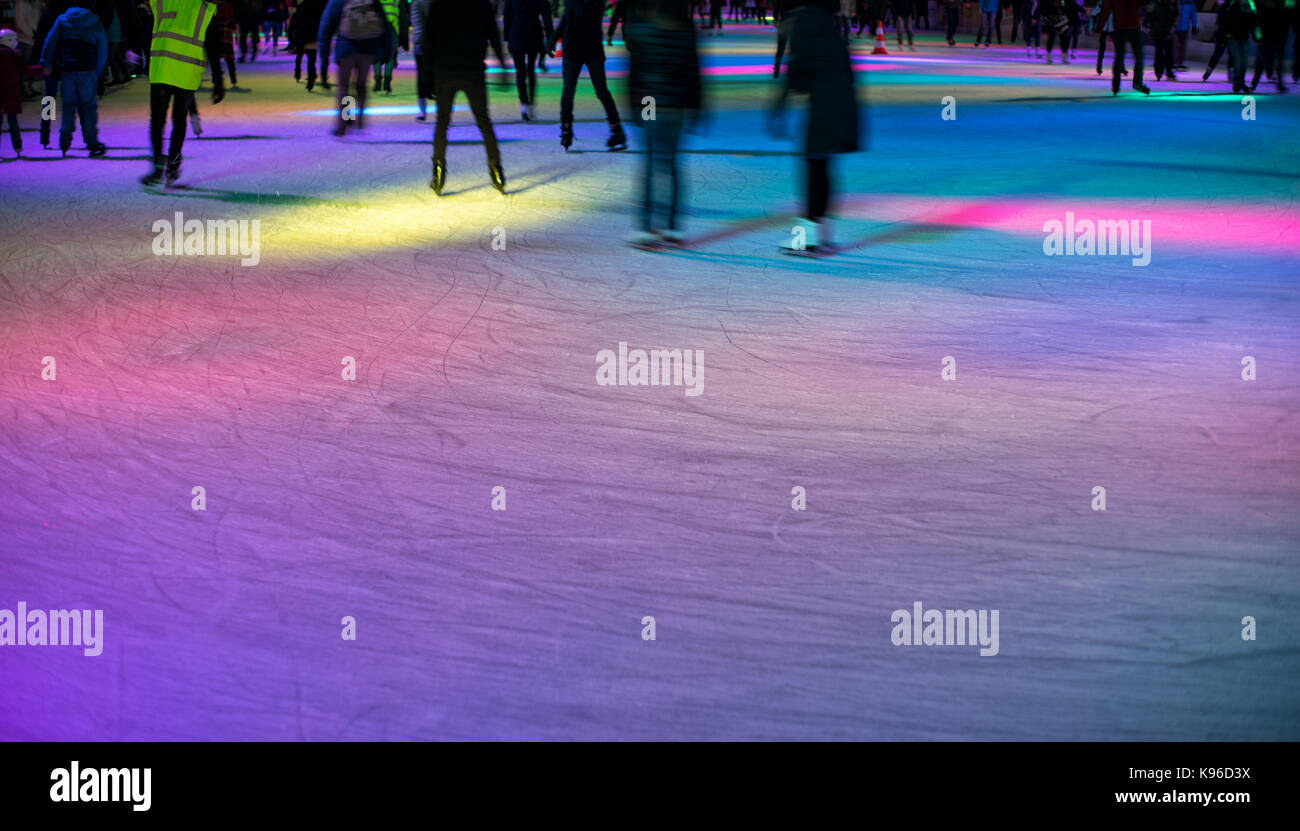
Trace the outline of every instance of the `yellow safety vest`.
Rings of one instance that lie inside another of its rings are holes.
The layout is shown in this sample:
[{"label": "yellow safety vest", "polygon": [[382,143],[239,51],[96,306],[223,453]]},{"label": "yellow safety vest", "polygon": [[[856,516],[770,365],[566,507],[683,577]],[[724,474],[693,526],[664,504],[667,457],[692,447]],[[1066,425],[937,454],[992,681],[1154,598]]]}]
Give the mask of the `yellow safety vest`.
[{"label": "yellow safety vest", "polygon": [[203,77],[206,64],[204,46],[205,33],[216,11],[216,3],[205,0],[151,0],[154,17],[153,39],[151,48],[149,77],[151,83],[168,84],[185,90],[197,90]]}]

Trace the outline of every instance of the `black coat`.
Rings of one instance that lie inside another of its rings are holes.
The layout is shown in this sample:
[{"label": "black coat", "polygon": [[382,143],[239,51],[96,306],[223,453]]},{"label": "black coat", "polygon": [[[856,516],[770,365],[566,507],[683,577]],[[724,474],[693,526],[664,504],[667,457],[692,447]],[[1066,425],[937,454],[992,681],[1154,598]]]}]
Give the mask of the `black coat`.
[{"label": "black coat", "polygon": [[807,93],[810,97],[806,151],[809,156],[853,152],[860,149],[861,134],[859,109],[857,104],[853,68],[835,16],[825,5],[810,3],[793,12],[788,48],[790,53],[787,75],[788,92]]},{"label": "black coat", "polygon": [[639,111],[644,105],[642,99],[648,95],[654,99],[656,107],[699,110],[702,103],[701,69],[694,26],[688,19],[675,25],[661,21],[638,19],[634,10],[630,19],[624,22],[624,36],[630,58],[628,80],[628,91],[633,111]]},{"label": "black coat", "polygon": [[512,52],[539,52],[544,49],[553,29],[552,14],[548,0],[505,0],[503,19],[503,28],[508,50]]},{"label": "black coat", "polygon": [[486,69],[485,59],[489,45],[504,65],[501,39],[491,0],[432,0],[424,27],[424,41],[421,52],[423,65],[434,73],[427,80],[434,81],[439,74],[482,75]]},{"label": "black coat", "polygon": [[305,45],[316,42],[321,19],[326,5],[326,0],[302,0],[295,9],[289,21],[288,30],[291,41],[295,44]]},{"label": "black coat", "polygon": [[564,42],[563,49],[565,61],[575,60],[582,61],[604,60],[604,41],[602,28],[604,0],[566,0],[565,11],[548,42],[548,51],[553,48],[556,41],[562,38]]}]

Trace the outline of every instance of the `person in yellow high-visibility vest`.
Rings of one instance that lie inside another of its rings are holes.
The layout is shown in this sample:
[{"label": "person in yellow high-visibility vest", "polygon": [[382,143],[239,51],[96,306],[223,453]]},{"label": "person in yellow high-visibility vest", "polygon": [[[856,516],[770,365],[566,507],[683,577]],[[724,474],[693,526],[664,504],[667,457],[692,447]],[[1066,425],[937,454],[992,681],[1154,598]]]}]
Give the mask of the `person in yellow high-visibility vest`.
[{"label": "person in yellow high-visibility vest", "polygon": [[[220,65],[221,41],[219,27],[210,26],[217,9],[217,3],[206,0],[150,0],[154,21],[149,63],[151,128],[151,138],[154,161],[152,171],[140,180],[145,185],[155,185],[164,179],[169,187],[179,176],[188,113],[207,66],[211,67],[213,82],[212,102],[216,104],[224,99],[225,91]],[[172,112],[172,131],[167,156],[163,155],[163,130],[170,105]]]}]

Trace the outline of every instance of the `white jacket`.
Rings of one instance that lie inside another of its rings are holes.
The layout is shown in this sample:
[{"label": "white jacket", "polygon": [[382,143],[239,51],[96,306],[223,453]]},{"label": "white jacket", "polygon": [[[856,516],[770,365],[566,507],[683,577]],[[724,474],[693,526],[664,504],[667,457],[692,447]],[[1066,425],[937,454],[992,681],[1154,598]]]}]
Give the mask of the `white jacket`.
[{"label": "white jacket", "polygon": [[40,0],[16,0],[14,15],[15,22],[14,26],[20,43],[34,45],[34,34],[39,22],[40,12]]}]

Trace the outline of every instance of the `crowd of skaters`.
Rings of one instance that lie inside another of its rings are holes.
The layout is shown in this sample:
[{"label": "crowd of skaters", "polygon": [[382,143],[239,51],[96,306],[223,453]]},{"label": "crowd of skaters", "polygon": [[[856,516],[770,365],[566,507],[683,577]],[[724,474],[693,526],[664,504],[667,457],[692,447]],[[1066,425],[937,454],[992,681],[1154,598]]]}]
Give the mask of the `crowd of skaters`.
[{"label": "crowd of skaters", "polygon": [[[683,133],[703,123],[704,97],[697,38],[722,35],[731,24],[774,26],[777,35],[774,75],[784,77],[771,125],[778,134],[787,97],[807,95],[810,113],[804,140],[804,195],[797,250],[814,252],[828,241],[833,156],[860,149],[860,121],[848,48],[851,38],[878,37],[886,24],[914,51],[914,31],[931,27],[927,0],[530,0],[11,0],[14,29],[0,30],[0,108],[16,152],[22,153],[18,119],[23,99],[62,97],[58,149],[67,154],[78,122],[91,157],[107,152],[97,132],[97,100],[141,71],[149,75],[152,164],[142,183],[172,185],[179,177],[186,131],[203,132],[195,94],[208,76],[214,105],[238,82],[238,65],[285,52],[293,55],[293,76],[310,91],[318,84],[328,91],[333,64],[339,117],[331,130],[337,136],[364,129],[367,92],[391,94],[394,72],[403,49],[414,58],[419,121],[425,121],[430,100],[436,107],[430,187],[441,196],[448,176],[446,150],[453,100],[463,93],[483,138],[491,184],[505,194],[507,181],[487,103],[486,60],[490,54],[513,76],[523,122],[536,122],[537,71],[548,72],[547,57],[561,60],[560,143],[572,147],[574,101],[584,72],[609,124],[608,150],[628,146],[619,107],[605,81],[605,51],[621,25],[629,56],[627,111],[640,115],[644,100],[656,101],[654,116],[632,118],[643,134],[642,217],[628,241],[645,246],[680,243],[679,210],[684,190],[677,157]],[[1111,90],[1118,93],[1131,54],[1133,89],[1149,94],[1144,78],[1143,35],[1151,37],[1156,79],[1174,81],[1184,66],[1188,36],[1198,31],[1197,0],[1103,0],[1089,11],[1077,0],[938,0],[946,42],[954,47],[963,6],[978,7],[975,48],[1003,42],[1004,18],[1010,18],[1009,43],[1022,36],[1028,58],[1075,60],[1082,30],[1097,37],[1096,72],[1101,75],[1108,41],[1113,51]],[[1208,79],[1226,52],[1234,91],[1254,90],[1265,74],[1284,92],[1283,61],[1290,31],[1300,29],[1295,0],[1219,0],[1216,49],[1202,79]],[[1250,41],[1258,43],[1254,77],[1246,83]],[[41,144],[50,145],[52,124],[41,119]],[[162,137],[169,118],[173,130],[165,148]]]}]

